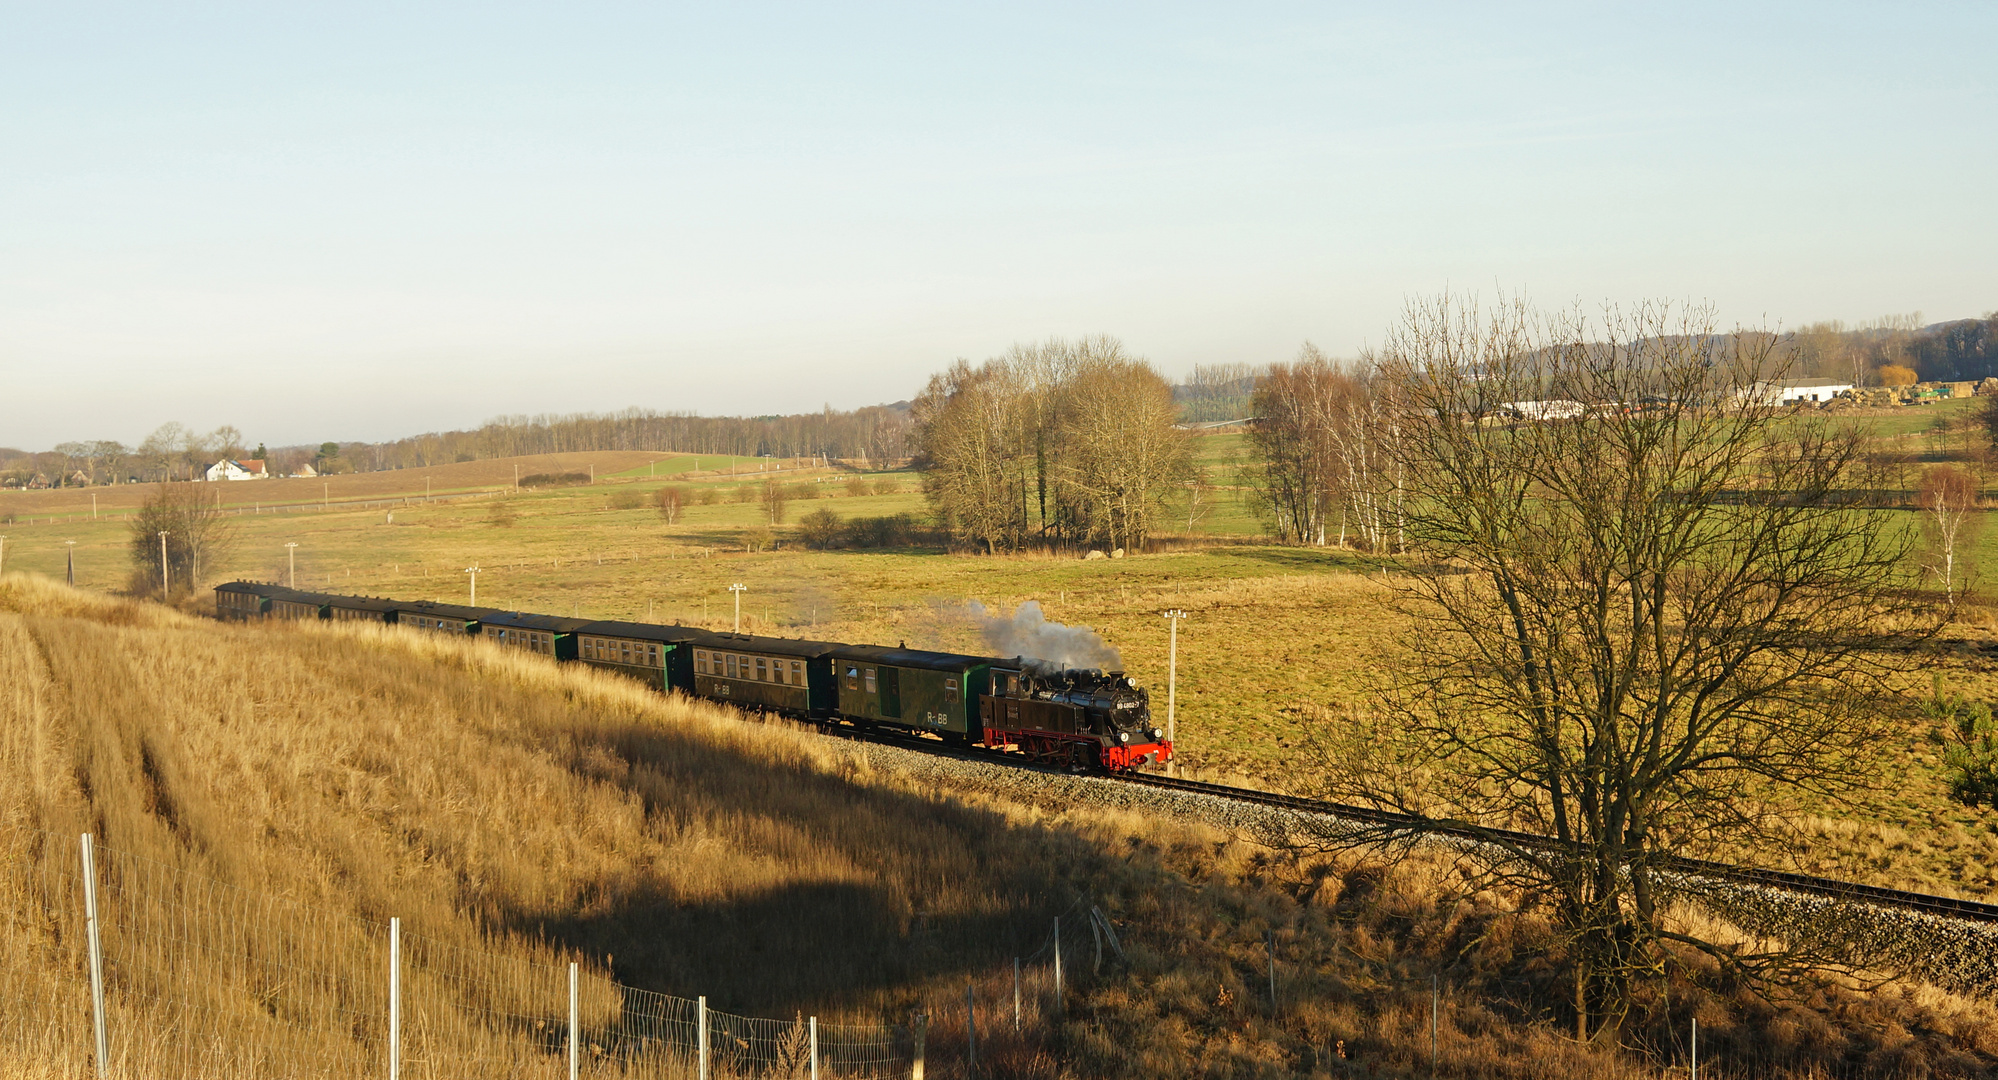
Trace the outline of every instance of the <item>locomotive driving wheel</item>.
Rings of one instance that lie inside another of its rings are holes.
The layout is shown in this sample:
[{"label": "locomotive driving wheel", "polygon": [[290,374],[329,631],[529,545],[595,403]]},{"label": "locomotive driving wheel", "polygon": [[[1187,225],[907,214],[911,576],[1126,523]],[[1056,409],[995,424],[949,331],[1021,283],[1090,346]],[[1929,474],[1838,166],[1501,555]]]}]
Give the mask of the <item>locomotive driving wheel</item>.
[{"label": "locomotive driving wheel", "polygon": [[1094,771],[1096,764],[1091,748],[1083,743],[1077,742],[1070,744],[1068,759],[1068,769],[1072,774],[1081,775]]}]

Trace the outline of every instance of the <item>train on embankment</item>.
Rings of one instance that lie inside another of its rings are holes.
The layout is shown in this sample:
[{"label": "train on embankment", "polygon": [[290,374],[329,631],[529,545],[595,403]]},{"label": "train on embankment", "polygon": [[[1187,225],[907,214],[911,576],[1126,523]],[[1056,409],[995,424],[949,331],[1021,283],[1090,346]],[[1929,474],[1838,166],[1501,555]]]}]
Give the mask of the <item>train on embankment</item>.
[{"label": "train on embankment", "polygon": [[939,735],[948,744],[1005,750],[1077,772],[1124,772],[1169,762],[1173,748],[1151,717],[1147,692],[1123,672],[1060,667],[1026,657],[1005,658],[713,631],[679,626],[575,618],[447,604],[311,592],[238,580],[216,587],[217,615],[226,620],[332,620],[377,622],[425,632],[482,638],[494,644],[632,676],[656,688],[819,724]]}]

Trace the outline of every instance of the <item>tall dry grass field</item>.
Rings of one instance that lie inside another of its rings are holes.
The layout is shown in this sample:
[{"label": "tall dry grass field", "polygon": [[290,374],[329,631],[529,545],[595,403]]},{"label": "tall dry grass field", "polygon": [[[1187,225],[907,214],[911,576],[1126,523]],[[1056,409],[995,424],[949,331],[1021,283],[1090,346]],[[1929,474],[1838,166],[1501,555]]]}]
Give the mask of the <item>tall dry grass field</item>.
[{"label": "tall dry grass field", "polygon": [[[566,964],[579,964],[586,1075],[620,1075],[630,1043],[687,1022],[647,994],[705,995],[716,1009],[770,1018],[769,1039],[795,1039],[794,1016],[863,1025],[927,1014],[930,1077],[964,1076],[966,990],[977,1004],[984,1077],[1414,1076],[1427,1070],[1431,977],[1443,987],[1437,1037],[1446,1076],[1639,1078],[1684,1064],[1674,1035],[1696,1009],[1720,1076],[1991,1075],[1998,1018],[1987,1006],[1907,983],[1872,992],[1828,980],[1775,1003],[1731,988],[1697,966],[1631,1022],[1627,1047],[1577,1046],[1563,1038],[1557,940],[1513,898],[1470,890],[1446,861],[1280,855],[1212,829],[1074,805],[1021,805],[975,789],[928,790],[868,750],[469,641],[355,626],[233,626],[9,574],[0,588],[0,1078],[90,1076],[90,1033],[77,834],[97,837],[113,1063],[128,1077],[385,1076],[388,921],[401,919],[405,1076],[565,1076]],[[1054,915],[1064,915],[1070,997],[1054,1011],[1046,947]],[[1117,925],[1127,958],[1097,961],[1083,914],[1097,906]],[[1011,1027],[1012,957],[1027,957],[1023,1025]],[[1301,585],[1270,583],[1271,596],[1217,591],[1213,602],[1263,603]],[[1269,1008],[1266,941],[1277,945],[1280,1008]],[[907,1060],[905,1028],[888,1057]]]},{"label": "tall dry grass field", "polygon": [[[378,1014],[380,1001],[345,1000],[352,987],[384,987],[386,922],[397,916],[415,969],[442,972],[437,987],[412,974],[411,994],[434,994],[432,1066],[448,1075],[453,1053],[488,1062],[545,1041],[538,1032],[441,1031],[451,1009],[557,1020],[566,1008],[560,965],[572,958],[634,986],[708,998],[716,1008],[781,1017],[809,1011],[826,1021],[875,1019],[919,982],[907,940],[912,919],[941,930],[954,947],[923,959],[933,967],[994,962],[976,943],[1008,941],[1045,921],[1040,912],[1064,898],[1068,867],[1039,832],[921,794],[853,781],[866,765],[824,741],[653,694],[633,684],[466,642],[345,628],[226,627],[10,575],[0,593],[0,821],[10,840],[5,995],[57,1003],[55,1011],[9,1008],[14,1016],[80,1015],[77,942],[53,937],[34,909],[75,903],[78,833],[94,833],[107,890],[129,906],[107,916],[118,1056],[194,1055],[204,1043],[240,1042],[270,1050],[269,1059],[231,1062],[258,1074],[306,1059],[334,1074],[380,1057],[381,1032],[353,1018]],[[8,1032],[70,1068],[82,1062],[84,1028]],[[147,1034],[191,1027],[201,1037],[153,1047]],[[223,954],[254,956],[249,972],[212,962]]]}]

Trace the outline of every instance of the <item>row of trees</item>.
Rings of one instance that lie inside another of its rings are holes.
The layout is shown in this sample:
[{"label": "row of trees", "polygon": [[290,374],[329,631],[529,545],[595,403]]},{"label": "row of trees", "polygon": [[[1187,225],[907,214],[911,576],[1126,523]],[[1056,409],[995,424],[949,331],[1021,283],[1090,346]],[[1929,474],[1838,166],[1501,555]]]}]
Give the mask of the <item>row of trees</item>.
[{"label": "row of trees", "polygon": [[911,407],[912,443],[925,476],[925,493],[939,525],[955,537],[995,553],[1039,541],[1139,549],[1156,528],[1192,473],[1189,443],[1179,427],[1171,387],[1147,362],[1128,354],[1114,338],[1093,337],[1022,346],[977,366],[961,360],[933,378]]},{"label": "row of trees", "polygon": [[1781,339],[1791,354],[1793,372],[1802,376],[1839,379],[1859,385],[1893,385],[1924,381],[1971,381],[1998,376],[1998,313],[1923,327],[1919,313],[1886,317],[1855,327],[1834,320],[1807,325]]},{"label": "row of trees", "polygon": [[613,413],[499,417],[474,430],[427,434],[380,444],[356,444],[345,452],[367,467],[385,470],[488,458],[577,451],[633,450],[745,456],[814,457],[866,462],[894,462],[908,457],[908,409],[891,405],[780,416],[712,417],[634,409]]},{"label": "row of trees", "polygon": [[[150,434],[134,448],[114,440],[67,441],[44,453],[1,452],[0,471],[18,480],[37,475],[52,485],[116,483],[128,479],[147,481],[191,479],[220,458],[245,458],[244,436],[230,424],[202,434],[175,422],[168,422]],[[260,457],[264,451],[260,445],[254,453]]]}]

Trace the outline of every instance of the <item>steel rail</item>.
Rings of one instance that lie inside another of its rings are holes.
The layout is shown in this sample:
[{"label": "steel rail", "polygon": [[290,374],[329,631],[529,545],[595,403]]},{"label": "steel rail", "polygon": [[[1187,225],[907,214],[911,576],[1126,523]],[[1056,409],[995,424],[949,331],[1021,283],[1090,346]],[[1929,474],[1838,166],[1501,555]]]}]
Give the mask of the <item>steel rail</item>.
[{"label": "steel rail", "polygon": [[[1657,869],[1731,883],[1777,889],[1838,900],[1913,911],[1936,916],[1976,922],[1998,923],[1998,905],[1762,868],[1672,856]],[[1479,842],[1507,844],[1539,851],[1558,850],[1563,844],[1552,837],[1509,830],[1484,828],[1429,821],[1408,815],[1281,794],[1146,773],[1130,773],[1119,778],[1137,784],[1349,820],[1386,829],[1456,837]]]}]

